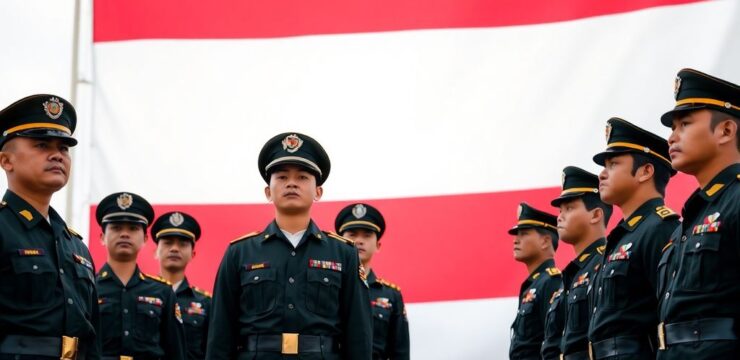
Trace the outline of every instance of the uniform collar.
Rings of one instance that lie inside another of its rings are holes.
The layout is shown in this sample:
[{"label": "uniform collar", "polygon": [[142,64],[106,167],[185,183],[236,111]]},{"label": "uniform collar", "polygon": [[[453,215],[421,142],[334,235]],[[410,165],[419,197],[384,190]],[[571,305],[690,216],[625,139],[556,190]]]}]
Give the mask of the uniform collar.
[{"label": "uniform collar", "polygon": [[377,282],[377,278],[373,270],[371,269],[368,274],[367,277],[367,281],[369,286],[373,286],[375,284],[381,285],[379,284],[381,283]]},{"label": "uniform collar", "polygon": [[175,293],[178,294],[185,292],[189,290],[192,292],[192,290],[187,279],[187,277],[184,277],[182,281],[179,285]]},{"label": "uniform collar", "polygon": [[[35,227],[41,220],[45,220],[41,214],[26,201],[12,191],[7,190],[3,198],[3,200],[7,206],[19,219],[26,227],[28,229]],[[52,216],[51,207],[50,208],[50,220]]]},{"label": "uniform collar", "polygon": [[[101,281],[108,280],[114,280],[118,282],[123,286],[121,281],[116,275],[111,268],[108,263],[105,263],[99,272],[97,276],[97,280]],[[143,273],[141,273],[137,265],[135,268],[134,272],[125,287],[129,288],[134,286],[141,282],[149,281]]]},{"label": "uniform collar", "polygon": [[736,181],[740,180],[740,162],[729,166],[723,170],[712,179],[706,187],[702,188],[699,192],[700,196],[706,201],[710,201],[714,198],[718,197],[729,185]]},{"label": "uniform collar", "polygon": [[588,261],[596,254],[600,254],[603,255],[605,248],[605,238],[600,238],[592,243],[575,258],[571,263],[576,264],[579,268],[583,268]]},{"label": "uniform collar", "polygon": [[659,197],[649,200],[639,207],[626,221],[622,220],[619,225],[625,229],[630,232],[634,231],[650,214],[655,213],[657,208],[664,205],[664,199]]},{"label": "uniform collar", "polygon": [[[274,219],[261,234],[263,242],[275,238],[279,238],[288,241],[278,226]],[[318,241],[326,241],[326,237],[318,227],[313,220],[311,220],[308,227],[305,232],[303,237],[299,243],[302,244],[307,237],[312,238]]]},{"label": "uniform collar", "polygon": [[543,275],[541,274],[547,270],[547,269],[555,266],[554,259],[551,258],[546,260],[540,265],[538,267],[529,277],[528,280],[535,280],[541,276]]}]

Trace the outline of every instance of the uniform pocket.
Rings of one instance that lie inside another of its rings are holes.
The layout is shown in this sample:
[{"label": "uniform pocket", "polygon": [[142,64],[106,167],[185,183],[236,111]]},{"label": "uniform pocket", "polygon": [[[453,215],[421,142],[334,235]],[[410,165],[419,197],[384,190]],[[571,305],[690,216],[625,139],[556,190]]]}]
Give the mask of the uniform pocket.
[{"label": "uniform pocket", "polygon": [[714,291],[718,286],[721,275],[720,266],[720,253],[719,255],[721,235],[720,233],[703,233],[690,237],[687,241],[683,267],[685,270],[682,275],[682,287],[687,290],[706,291]]},{"label": "uniform pocket", "polygon": [[159,329],[162,312],[162,308],[155,305],[138,303],[136,307],[136,321],[134,334],[136,339],[149,343],[159,343]]},{"label": "uniform pocket", "polygon": [[30,256],[26,257],[15,257],[11,259],[14,276],[13,282],[15,286],[13,293],[16,300],[27,304],[45,307],[51,302],[56,288],[57,276],[56,272],[58,271],[47,256]]},{"label": "uniform pocket", "polygon": [[660,299],[662,294],[664,293],[667,288],[668,284],[672,281],[673,275],[668,273],[669,269],[670,260],[675,247],[675,245],[671,245],[664,251],[658,264],[658,287],[657,298]]},{"label": "uniform pocket", "polygon": [[573,331],[583,331],[587,329],[589,323],[588,314],[588,306],[587,285],[584,285],[574,288],[570,291],[567,297],[568,315],[568,328]]},{"label": "uniform pocket", "polygon": [[626,306],[628,301],[628,288],[630,285],[627,281],[629,266],[629,261],[625,260],[609,262],[603,273],[604,279],[604,288],[597,291],[603,291],[604,307],[609,308],[618,308]]},{"label": "uniform pocket", "polygon": [[320,315],[327,316],[331,316],[337,314],[339,309],[339,295],[341,287],[341,273],[329,270],[319,269],[308,269],[307,272],[306,306],[308,310]]},{"label": "uniform pocket", "polygon": [[271,311],[275,308],[278,292],[278,286],[276,282],[276,273],[275,269],[267,268],[268,269],[246,270],[242,270],[240,277],[240,282],[242,290],[241,295],[241,299],[246,315],[256,315],[265,313]]},{"label": "uniform pocket", "polygon": [[387,309],[375,306],[374,306],[372,310],[373,316],[373,333],[374,339],[382,339],[383,342],[387,338],[389,326],[390,326],[391,309]]},{"label": "uniform pocket", "polygon": [[518,314],[519,318],[516,334],[524,338],[528,338],[534,335],[537,328],[542,328],[540,321],[536,315],[535,307],[533,302],[529,302],[521,304]]},{"label": "uniform pocket", "polygon": [[546,315],[545,322],[547,327],[545,333],[548,334],[560,334],[562,330],[559,325],[562,324],[562,320],[561,313],[558,308],[560,306],[563,296],[565,296],[564,292],[558,296],[554,297]]}]

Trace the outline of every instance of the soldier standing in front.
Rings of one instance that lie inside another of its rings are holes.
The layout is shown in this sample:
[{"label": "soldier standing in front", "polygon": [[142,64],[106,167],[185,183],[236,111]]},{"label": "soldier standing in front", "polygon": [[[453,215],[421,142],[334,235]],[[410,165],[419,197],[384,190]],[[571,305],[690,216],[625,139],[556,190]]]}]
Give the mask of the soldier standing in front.
[{"label": "soldier standing in front", "polygon": [[511,328],[511,342],[509,354],[511,360],[542,359],[540,354],[544,336],[544,325],[546,316],[551,300],[562,285],[561,273],[555,266],[553,258],[558,243],[557,224],[556,216],[533,208],[522,202],[518,209],[518,222],[508,233],[515,236],[514,245],[514,259],[526,265],[529,274],[526,280],[521,284],[519,299],[519,306],[516,318]]},{"label": "soldier standing in front", "polygon": [[675,89],[676,107],[661,118],[662,124],[673,129],[668,141],[673,168],[695,177],[700,186],[687,200],[683,209],[683,224],[675,230],[660,262],[659,312],[660,322],[658,329],[660,351],[658,359],[727,360],[740,358],[740,346],[738,340],[740,328],[740,131],[740,86],[689,68],[678,72]]},{"label": "soldier standing in front", "polygon": [[211,360],[222,359],[294,359],[370,360],[372,355],[372,329],[367,284],[356,250],[351,241],[333,233],[322,232],[311,218],[311,207],[323,194],[322,185],[328,177],[330,169],[329,157],[320,144],[311,137],[297,133],[284,133],[271,138],[261,150],[258,160],[259,173],[268,185],[264,189],[265,196],[275,207],[275,218],[263,231],[249,234],[232,241],[222,260],[215,283],[206,358]]},{"label": "soldier standing in front", "polygon": [[94,266],[89,252],[80,235],[67,226],[62,218],[50,205],[52,195],[66,185],[71,171],[70,148],[78,143],[72,136],[76,126],[76,113],[71,103],[57,96],[40,94],[23,98],[0,111],[0,163],[7,176],[8,188],[0,204],[0,359],[100,359],[100,345],[97,339],[100,328],[96,289],[94,282]]},{"label": "soldier standing in front", "polygon": [[182,313],[186,346],[189,360],[201,360],[205,358],[208,329],[208,317],[210,313],[211,297],[210,293],[190,284],[185,274],[186,268],[195,255],[195,243],[201,238],[201,228],[196,219],[188,214],[176,211],[163,214],[154,222],[151,228],[151,234],[153,241],[157,244],[156,257],[160,264],[160,273],[161,277],[171,283],[176,295],[176,299]]},{"label": "soldier standing in front", "polygon": [[674,172],[668,159],[668,145],[665,140],[622,119],[614,118],[607,121],[607,150],[594,156],[594,161],[604,167],[599,176],[599,189],[601,200],[617,206],[622,210],[623,218],[607,237],[606,249],[601,267],[588,291],[592,314],[588,334],[590,342],[589,349],[592,359],[654,359],[657,348],[654,329],[657,324],[657,277],[656,273],[662,249],[667,244],[671,233],[679,223],[678,216],[664,205],[663,199],[667,183]]},{"label": "soldier standing in front", "polygon": [[401,292],[400,287],[386,280],[377,277],[371,266],[372,260],[376,252],[380,250],[381,244],[380,240],[385,232],[385,220],[382,214],[373,206],[361,203],[347,205],[338,214],[335,220],[335,229],[341,235],[353,240],[358,249],[360,260],[367,273],[367,281],[369,286],[370,302],[372,308],[373,328],[373,360],[409,360],[410,354],[409,329],[405,306]]}]

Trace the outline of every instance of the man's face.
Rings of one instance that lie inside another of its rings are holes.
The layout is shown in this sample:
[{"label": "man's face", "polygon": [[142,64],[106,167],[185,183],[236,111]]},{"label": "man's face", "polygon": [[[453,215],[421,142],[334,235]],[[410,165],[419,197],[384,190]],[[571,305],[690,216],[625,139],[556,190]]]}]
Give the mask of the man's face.
[{"label": "man's face", "polygon": [[174,272],[184,271],[188,263],[192,260],[194,253],[193,242],[189,239],[177,236],[164,236],[159,239],[155,256],[160,262],[161,267],[169,271]]},{"label": "man's face", "polygon": [[107,249],[109,258],[122,262],[136,261],[136,257],[146,241],[146,232],[144,226],[138,223],[122,222],[115,222],[105,225],[103,234],[101,234],[101,240]]},{"label": "man's face", "polygon": [[277,209],[282,213],[302,213],[307,212],[315,201],[319,200],[323,192],[322,188],[316,185],[316,177],[310,172],[301,167],[294,165],[286,165],[280,167],[271,173],[270,182],[269,186],[265,190],[265,194],[268,200],[274,203]]},{"label": "man's face", "polygon": [[32,191],[47,192],[55,192],[65,186],[68,180],[71,168],[70,147],[63,141],[56,138],[38,138],[16,137],[6,143],[0,159],[0,163],[8,175],[10,181]]},{"label": "man's face", "polygon": [[619,205],[624,204],[632,195],[636,190],[640,184],[636,176],[632,176],[633,157],[627,153],[622,155],[614,156],[606,159],[604,167],[599,176],[599,192],[601,198],[605,203]]},{"label": "man's face", "polygon": [[716,156],[720,150],[718,141],[721,136],[721,130],[718,125],[713,132],[711,128],[711,121],[712,113],[708,110],[703,109],[701,110],[688,112],[679,114],[673,121],[672,128],[672,133],[668,139],[670,156],[673,168],[680,171],[690,174],[695,174],[710,160]]},{"label": "man's face", "polygon": [[515,260],[521,262],[525,262],[529,260],[537,258],[543,250],[543,246],[546,240],[543,236],[538,233],[535,229],[528,228],[526,229],[519,229],[513,243],[513,252]]},{"label": "man's face", "polygon": [[572,200],[563,202],[559,205],[560,211],[557,221],[559,238],[565,242],[572,245],[582,240],[588,232],[593,217],[593,213],[596,209],[589,211],[581,198],[576,198]]},{"label": "man's face", "polygon": [[372,260],[373,255],[379,250],[381,245],[378,240],[376,232],[365,229],[351,229],[343,232],[342,236],[349,238],[355,242],[355,246],[358,250],[359,257],[362,263],[365,264]]}]

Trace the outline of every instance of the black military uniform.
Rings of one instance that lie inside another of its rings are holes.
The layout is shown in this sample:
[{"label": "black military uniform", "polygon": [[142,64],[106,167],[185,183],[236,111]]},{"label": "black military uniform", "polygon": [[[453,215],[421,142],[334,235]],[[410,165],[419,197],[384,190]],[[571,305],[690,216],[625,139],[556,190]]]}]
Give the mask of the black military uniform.
[{"label": "black military uniform", "polygon": [[[601,268],[589,290],[589,301],[592,312],[589,329],[590,351],[595,359],[614,357],[621,359],[653,359],[656,347],[654,331],[657,322],[657,301],[655,295],[657,287],[657,270],[662,248],[667,244],[671,233],[679,223],[678,216],[664,205],[664,200],[659,197],[646,201],[626,220],[621,220],[608,236],[605,253]],[[611,118],[607,126],[607,150],[594,156],[594,162],[603,165],[608,156],[629,153],[639,153],[660,160],[659,166],[670,167],[667,142],[661,138],[621,119]]]},{"label": "black military uniform", "polygon": [[[386,280],[377,278],[372,268],[367,277],[373,321],[373,360],[387,359],[396,360],[409,359],[410,353],[409,327],[400,287]],[[379,242],[385,231],[385,221],[381,213],[371,205],[358,203],[349,205],[340,211],[335,220],[335,229],[340,234],[352,229],[363,229],[375,232]]]},{"label": "black military uniform", "polygon": [[[568,264],[563,272],[563,287],[554,295],[551,306],[546,319],[545,332],[545,339],[542,352],[544,359],[560,359],[561,353],[564,359],[573,360],[581,360],[588,359],[588,346],[587,333],[590,316],[587,299],[587,288],[599,267],[603,256],[605,245],[605,239],[601,238],[593,242]],[[577,167],[570,166],[563,169],[562,190],[561,195],[552,201],[551,205],[558,207],[564,202],[587,197],[599,198],[598,189],[599,180],[597,176]]]},{"label": "black military uniform", "polygon": [[[658,294],[660,323],[658,328],[659,340],[662,350],[658,355],[658,359],[740,359],[740,347],[738,340],[740,325],[740,220],[740,164],[736,163],[721,171],[704,188],[696,190],[685,203],[683,210],[683,224],[671,235],[671,241],[664,251],[659,266],[660,285]],[[720,110],[740,119],[740,87],[691,69],[685,69],[679,72],[676,82],[676,108],[662,117],[663,125],[670,126],[676,113],[704,109]]]},{"label": "black military uniform", "polygon": [[[74,359],[100,359],[100,347],[96,337],[100,326],[92,258],[80,235],[68,227],[53,208],[49,208],[49,216],[47,220],[24,199],[9,189],[0,203],[0,359]],[[61,138],[71,147],[78,143],[72,136],[76,123],[76,114],[72,105],[62,98],[51,95],[35,95],[19,100],[0,112],[0,148],[8,141],[16,137]]]},{"label": "black military uniform", "polygon": [[[206,359],[281,359],[290,358],[313,359],[371,359],[371,319],[366,278],[360,271],[358,254],[351,241],[334,234],[321,231],[312,220],[296,247],[291,244],[274,220],[261,232],[246,235],[231,242],[220,265],[215,284]],[[318,186],[326,180],[330,170],[329,158],[319,143],[306,135],[295,133],[283,133],[266,142],[259,156],[259,171],[269,185],[271,170],[282,164],[300,165],[315,174]]]},{"label": "black military uniform", "polygon": [[[125,286],[107,263],[100,270],[96,278],[98,290],[102,329],[103,360],[140,360],[169,359],[182,360],[186,359],[181,311],[170,283],[156,276],[144,274],[137,268]],[[150,204],[143,198],[135,194],[122,192],[109,195],[100,202],[96,211],[96,218],[99,225],[104,228],[107,224],[121,222],[142,224],[145,229],[153,219],[154,213]]]},{"label": "black military uniform", "polygon": [[[510,359],[514,360],[525,359],[541,359],[541,350],[544,337],[544,329],[545,319],[551,304],[562,285],[560,270],[555,267],[554,259],[548,259],[532,272],[522,284],[520,290],[518,312],[511,329],[511,343],[509,353]],[[519,207],[518,224],[508,231],[510,235],[516,235],[519,229],[540,228],[554,232],[553,243],[553,248],[557,249],[557,217],[548,213],[535,209],[522,202]]]},{"label": "black military uniform", "polygon": [[[182,312],[185,337],[189,360],[205,359],[208,328],[208,317],[210,313],[211,301],[211,294],[195,286],[191,286],[185,277],[175,290],[176,300]],[[157,244],[162,237],[180,237],[192,242],[193,249],[201,234],[201,229],[196,219],[188,214],[180,212],[169,212],[160,216],[153,224],[151,230],[152,239]]]}]

